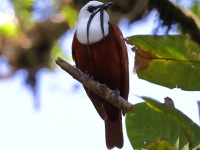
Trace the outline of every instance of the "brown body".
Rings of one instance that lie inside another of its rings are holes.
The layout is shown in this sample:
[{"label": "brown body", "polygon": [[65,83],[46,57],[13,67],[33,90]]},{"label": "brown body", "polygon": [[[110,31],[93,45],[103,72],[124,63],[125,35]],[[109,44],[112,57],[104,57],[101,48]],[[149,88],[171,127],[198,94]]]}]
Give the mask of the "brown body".
[{"label": "brown body", "polygon": [[[76,65],[81,71],[86,72],[93,77],[93,79],[101,83],[106,85],[113,90],[119,90],[121,96],[127,100],[129,91],[129,81],[128,62],[128,58],[127,51],[123,37],[119,28],[115,25],[111,24],[109,28],[109,34],[105,38],[100,41],[89,46],[89,51],[87,45],[81,44],[78,40],[75,31],[72,47],[72,54],[75,61]],[[84,87],[88,96],[91,100],[102,119],[105,120],[106,140],[107,147],[110,149],[116,146],[116,147],[121,148],[123,145],[123,136],[121,118],[121,110],[120,110],[111,104],[101,98],[86,88]]]}]

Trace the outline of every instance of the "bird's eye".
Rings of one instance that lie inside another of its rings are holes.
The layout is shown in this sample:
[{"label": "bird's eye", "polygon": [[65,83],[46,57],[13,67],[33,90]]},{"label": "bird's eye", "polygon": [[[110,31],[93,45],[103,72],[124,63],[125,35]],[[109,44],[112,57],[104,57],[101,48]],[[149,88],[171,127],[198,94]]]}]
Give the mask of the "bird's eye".
[{"label": "bird's eye", "polygon": [[93,12],[95,9],[95,7],[93,6],[89,6],[87,10],[88,11],[91,13],[93,13]]}]

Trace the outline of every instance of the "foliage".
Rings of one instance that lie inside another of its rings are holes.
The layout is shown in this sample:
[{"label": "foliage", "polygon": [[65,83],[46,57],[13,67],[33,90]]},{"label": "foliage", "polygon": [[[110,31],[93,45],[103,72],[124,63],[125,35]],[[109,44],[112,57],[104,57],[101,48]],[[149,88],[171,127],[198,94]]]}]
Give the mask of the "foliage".
[{"label": "foliage", "polygon": [[173,107],[169,105],[159,103],[152,99],[146,97],[142,97],[146,102],[141,103],[134,105],[132,111],[129,112],[126,117],[126,127],[128,136],[131,143],[134,149],[167,149],[171,150],[176,149],[184,149],[186,150],[191,148],[196,149],[200,147],[200,127],[194,123],[194,122],[181,112]]},{"label": "foliage", "polygon": [[0,27],[0,34],[1,36],[12,37],[17,35],[18,33],[18,29],[17,25],[16,25],[9,23],[5,23],[1,26]]},{"label": "foliage", "polygon": [[197,4],[196,4],[192,5],[192,7],[190,9],[194,14],[200,17],[200,12],[199,5]]},{"label": "foliage", "polygon": [[78,17],[77,11],[72,8],[68,6],[63,6],[61,10],[64,14],[65,16],[65,20],[69,23],[69,27],[72,28],[74,28],[76,23],[76,20]]},{"label": "foliage", "polygon": [[183,90],[200,90],[200,85],[198,81],[200,80],[200,49],[199,45],[192,41],[188,35],[160,36],[140,36],[136,35],[138,36],[133,36],[128,38],[128,44],[135,44],[134,50],[136,54],[135,59],[135,69],[139,78],[170,88],[180,88]]},{"label": "foliage", "polygon": [[[134,68],[139,78],[143,79],[156,84],[170,88],[181,88],[182,90],[195,91],[200,91],[200,50],[199,35],[199,28],[198,28],[200,20],[195,15],[188,11],[178,7],[178,15],[174,17],[173,11],[165,16],[166,11],[161,10],[161,16],[164,20],[164,24],[171,26],[172,22],[180,22],[181,27],[190,35],[178,35],[168,36],[170,35],[159,36],[145,35],[141,36],[139,35],[128,37],[127,44],[134,45],[133,50],[135,53],[135,61]],[[134,105],[132,111],[129,112],[126,117],[126,128],[129,139],[134,149],[170,149],[168,150],[179,149],[184,150],[195,149],[195,150],[200,148],[200,127],[197,125],[190,119],[181,112],[171,106],[165,104],[161,104],[152,99],[145,97],[142,98],[147,102]],[[184,21],[188,19],[190,20],[188,22],[194,21],[190,27],[193,26],[192,28],[188,28],[184,25],[188,24]],[[198,13],[199,11],[196,6],[191,9]],[[169,7],[163,6],[167,9],[175,7],[169,3]]]}]

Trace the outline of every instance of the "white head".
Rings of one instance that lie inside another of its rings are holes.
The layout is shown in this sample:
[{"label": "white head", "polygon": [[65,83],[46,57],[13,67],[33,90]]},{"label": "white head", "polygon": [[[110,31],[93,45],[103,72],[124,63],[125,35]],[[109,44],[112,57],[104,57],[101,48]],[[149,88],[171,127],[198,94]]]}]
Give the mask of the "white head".
[{"label": "white head", "polygon": [[108,8],[112,3],[106,3],[106,4],[96,1],[90,1],[83,7],[82,8],[79,13],[77,25],[77,37],[80,43],[85,44],[92,44],[97,42],[101,40],[107,35],[108,35],[109,29],[109,24],[108,26],[109,18],[108,14],[106,11]]}]

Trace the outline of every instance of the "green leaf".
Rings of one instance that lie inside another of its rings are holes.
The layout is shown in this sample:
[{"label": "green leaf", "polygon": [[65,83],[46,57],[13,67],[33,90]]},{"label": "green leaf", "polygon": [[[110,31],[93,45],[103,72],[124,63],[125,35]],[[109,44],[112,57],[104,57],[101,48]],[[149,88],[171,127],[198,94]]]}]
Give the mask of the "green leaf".
[{"label": "green leaf", "polygon": [[193,5],[190,9],[195,15],[200,16],[200,9],[198,5]]},{"label": "green leaf", "polygon": [[151,144],[148,148],[148,150],[176,150],[174,147],[167,142],[163,140],[160,141],[152,143]]},{"label": "green leaf", "polygon": [[61,48],[61,47],[57,41],[53,46],[51,50],[51,56],[52,60],[51,58],[53,65],[55,65],[55,59],[58,57],[62,57],[66,59],[68,59],[68,58],[63,52]]},{"label": "green leaf", "polygon": [[170,88],[180,88],[183,90],[200,90],[200,82],[199,84],[200,76],[200,47],[196,43],[192,41],[188,35],[176,35],[172,36],[135,36],[129,37],[127,43],[135,45],[134,49],[136,54],[135,59],[135,65],[134,69],[135,69],[139,78],[146,80],[150,82],[164,86]]},{"label": "green leaf", "polygon": [[151,107],[153,109],[166,115],[166,117],[168,117],[174,121],[175,121],[175,124],[179,125],[179,126],[184,133],[187,137],[190,147],[194,149],[200,148],[200,127],[196,124],[189,118],[180,111],[168,105],[159,103],[154,100],[151,99],[146,97],[142,97],[147,103],[147,105]]},{"label": "green leaf", "polygon": [[32,6],[35,0],[11,0],[15,7],[17,7],[17,9],[22,8],[28,9],[32,8]]},{"label": "green leaf", "polygon": [[14,24],[8,23],[6,23],[0,26],[0,35],[7,36],[16,36],[18,32],[18,26]]},{"label": "green leaf", "polygon": [[23,27],[23,28],[27,30],[31,28],[29,27],[31,27],[36,23],[33,20],[32,14],[33,8],[33,4],[35,0],[11,0],[14,7],[15,11],[17,15],[18,20],[19,18],[20,23]]},{"label": "green leaf", "polygon": [[[186,136],[178,124],[174,120],[167,116],[162,112],[154,109],[150,107],[145,103],[141,103],[134,105],[132,111],[129,112],[126,116],[126,128],[128,136],[128,137],[134,149],[146,149],[151,146],[153,142],[154,143],[157,141],[163,140],[167,142],[171,145],[171,147],[178,149],[183,149],[184,147],[188,147],[188,140]],[[171,107],[172,109],[172,106],[168,106]]]},{"label": "green leaf", "polygon": [[65,16],[65,21],[67,21],[69,25],[70,28],[74,28],[76,23],[77,17],[78,19],[78,15],[77,11],[72,8],[73,7],[67,6],[63,6],[61,10],[61,11]]}]

